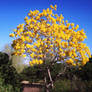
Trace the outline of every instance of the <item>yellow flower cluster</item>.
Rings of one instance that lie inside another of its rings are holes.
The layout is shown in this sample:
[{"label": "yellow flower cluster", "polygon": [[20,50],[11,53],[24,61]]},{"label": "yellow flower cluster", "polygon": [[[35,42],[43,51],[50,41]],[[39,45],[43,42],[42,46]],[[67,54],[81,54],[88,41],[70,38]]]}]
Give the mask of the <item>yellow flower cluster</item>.
[{"label": "yellow flower cluster", "polygon": [[35,59],[33,59],[33,60],[29,62],[30,66],[32,66],[36,64],[42,64],[44,62],[40,59],[41,60]]},{"label": "yellow flower cluster", "polygon": [[51,8],[55,10],[57,9],[57,5],[53,6],[54,5],[50,5]]},{"label": "yellow flower cluster", "polygon": [[28,12],[28,16],[26,16],[24,20],[26,22],[23,24],[19,24],[15,30],[14,28],[14,33],[12,33],[11,32],[10,37],[14,37],[15,39],[12,44],[12,46],[15,50],[14,54],[17,55],[23,55],[24,57],[29,56],[32,60],[31,62],[30,60],[30,65],[39,64],[41,64],[47,60],[45,60],[48,56],[48,52],[50,56],[50,57],[54,57],[56,55],[58,56],[57,61],[64,61],[68,64],[70,64],[74,66],[78,65],[82,65],[86,64],[87,61],[88,63],[88,58],[91,56],[89,48],[83,42],[85,38],[87,38],[85,33],[83,29],[78,31],[79,25],[74,26],[76,25],[74,23],[70,23],[66,20],[67,21],[62,20],[65,18],[61,15],[55,14],[54,15],[53,10],[56,10],[57,6],[56,5],[54,6],[50,5],[51,9],[47,8],[46,11],[44,8],[42,12],[41,12],[37,10],[33,11],[30,10],[29,14]]},{"label": "yellow flower cluster", "polygon": [[14,37],[14,34],[12,33],[8,36],[13,37]]}]

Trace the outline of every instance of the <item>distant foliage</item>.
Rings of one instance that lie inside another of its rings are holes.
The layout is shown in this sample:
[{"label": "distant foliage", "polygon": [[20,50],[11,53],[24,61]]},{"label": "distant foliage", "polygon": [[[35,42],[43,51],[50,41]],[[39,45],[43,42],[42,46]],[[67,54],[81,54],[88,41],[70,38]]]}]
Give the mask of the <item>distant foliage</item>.
[{"label": "distant foliage", "polygon": [[[6,87],[10,85],[10,87],[11,85],[14,90],[15,90],[16,87],[20,86],[19,81],[19,76],[16,70],[12,65],[12,61],[10,59],[9,61],[9,56],[5,53],[0,52],[0,78],[4,81],[2,82],[5,87],[6,85]],[[7,87],[7,89],[8,89],[8,88]]]},{"label": "distant foliage", "polygon": [[81,78],[82,80],[91,81],[92,81],[92,58],[90,58],[88,63],[84,66],[81,68],[82,69],[77,71],[77,76]]},{"label": "distant foliage", "polygon": [[10,63],[9,62],[9,56],[5,53],[0,52],[0,66],[3,65]]}]

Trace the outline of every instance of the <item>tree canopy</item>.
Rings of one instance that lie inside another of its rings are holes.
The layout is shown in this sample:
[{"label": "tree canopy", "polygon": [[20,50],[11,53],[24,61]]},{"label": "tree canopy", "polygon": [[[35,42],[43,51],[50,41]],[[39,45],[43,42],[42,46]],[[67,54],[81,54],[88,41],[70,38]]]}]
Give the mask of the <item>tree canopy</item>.
[{"label": "tree canopy", "polygon": [[29,15],[25,17],[25,23],[23,24],[19,24],[17,27],[17,29],[14,29],[14,33],[9,34],[11,35],[9,36],[14,37],[15,40],[13,40],[12,46],[15,50],[15,52],[13,54],[17,55],[30,56],[30,65],[32,66],[35,64],[41,64],[47,62],[46,58],[48,57],[48,53],[49,54],[51,58],[50,57],[50,62],[56,62],[61,61],[64,63],[70,64],[76,66],[76,65],[81,66],[79,65],[84,65],[89,61],[89,57],[91,56],[89,49],[86,45],[87,44],[83,43],[84,39],[87,38],[85,33],[83,29],[79,30],[78,31],[79,25],[75,25],[74,23],[68,23],[68,20],[64,21],[64,18],[62,14],[60,14],[60,16],[57,14],[53,13],[53,10],[56,10],[57,8],[56,4],[55,6],[50,5],[51,9],[47,8],[46,11],[44,8],[42,12],[38,11],[40,10],[31,11],[27,14]]}]

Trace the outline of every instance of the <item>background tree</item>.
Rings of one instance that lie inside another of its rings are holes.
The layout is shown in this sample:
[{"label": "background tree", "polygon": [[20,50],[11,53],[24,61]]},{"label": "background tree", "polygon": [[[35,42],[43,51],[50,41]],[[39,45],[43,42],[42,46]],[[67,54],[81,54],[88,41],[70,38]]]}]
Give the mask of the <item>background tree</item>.
[{"label": "background tree", "polygon": [[43,77],[41,69],[40,70],[38,66],[33,66],[35,67],[30,67],[24,68],[24,69],[20,74],[21,78],[19,79],[24,80],[26,80],[30,82],[31,83],[37,82],[42,80],[43,82]]},{"label": "background tree", "polygon": [[12,64],[14,68],[15,66],[15,70],[16,69],[18,73],[22,72],[24,68],[28,67],[28,64],[26,63],[25,62],[26,59],[22,56],[18,56],[14,55],[12,57]]},{"label": "background tree", "polygon": [[78,31],[79,25],[76,25],[75,27],[74,23],[68,23],[68,20],[64,21],[64,18],[61,13],[60,16],[57,14],[53,13],[53,10],[56,10],[57,8],[56,4],[55,6],[50,5],[51,9],[47,8],[46,11],[44,8],[42,12],[38,11],[40,10],[31,11],[28,13],[28,17],[26,16],[24,20],[25,20],[25,23],[23,24],[19,24],[17,27],[17,29],[14,29],[14,33],[9,34],[11,35],[9,36],[14,37],[15,40],[13,40],[12,46],[14,49],[14,55],[22,55],[25,57],[30,57],[30,65],[32,66],[37,65],[44,64],[44,68],[42,69],[45,71],[43,72],[48,74],[49,79],[47,82],[47,77],[45,73],[44,76],[44,80],[47,88],[52,87],[53,89],[53,82],[54,82],[51,76],[50,69],[51,66],[52,68],[54,64],[59,62],[64,64],[64,69],[62,73],[60,71],[56,76],[56,78],[63,74],[67,68],[68,67],[72,65],[73,66],[80,66],[84,65],[89,61],[89,57],[91,56],[89,49],[86,45],[87,44],[83,43],[84,39],[87,38],[83,29],[79,30]]},{"label": "background tree", "polygon": [[19,77],[19,76],[16,70],[12,65],[11,59],[10,61],[9,58],[8,54],[0,52],[0,76],[1,74],[0,78],[4,79],[3,80],[3,83],[6,85],[12,85],[14,89],[18,86],[19,86],[19,80],[20,82]]},{"label": "background tree", "polygon": [[10,46],[12,45],[6,44],[3,49],[2,52],[8,54],[9,56],[10,59],[11,57],[12,52],[13,54],[13,48]]},{"label": "background tree", "polygon": [[[22,72],[24,68],[28,66],[26,62],[25,64],[26,57],[25,59],[23,56],[19,56],[13,55],[11,54],[15,51],[14,50],[11,46],[12,45],[6,44],[4,47],[2,52],[3,52],[9,55],[9,59],[10,59],[12,63],[12,66],[16,69],[18,73]],[[13,60],[11,60],[11,59],[12,59]]]},{"label": "background tree", "polygon": [[81,69],[80,71],[79,69],[79,71],[78,74],[79,72],[78,76],[83,80],[91,81],[92,79],[92,58],[90,58],[88,63],[85,64],[87,65],[84,65]]}]

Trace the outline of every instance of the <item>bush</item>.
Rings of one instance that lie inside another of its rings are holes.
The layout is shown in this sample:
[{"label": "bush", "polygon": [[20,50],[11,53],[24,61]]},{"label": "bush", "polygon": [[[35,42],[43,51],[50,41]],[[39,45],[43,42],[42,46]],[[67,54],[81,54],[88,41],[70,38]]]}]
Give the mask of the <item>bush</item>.
[{"label": "bush", "polygon": [[0,80],[0,92],[20,92],[20,90],[21,89],[17,88],[14,89],[12,85],[9,84],[7,85],[4,84],[4,81],[1,77]]},{"label": "bush", "polygon": [[68,80],[59,80],[57,81],[56,81],[54,85],[55,85],[54,89],[50,90],[50,92],[68,92],[70,89],[70,81]]}]

